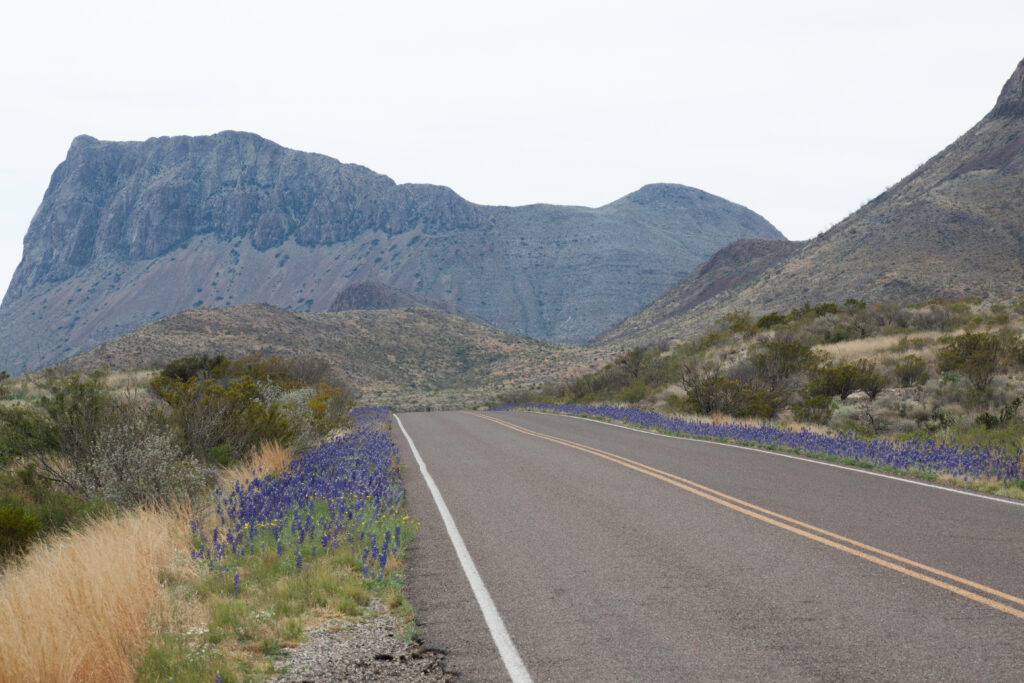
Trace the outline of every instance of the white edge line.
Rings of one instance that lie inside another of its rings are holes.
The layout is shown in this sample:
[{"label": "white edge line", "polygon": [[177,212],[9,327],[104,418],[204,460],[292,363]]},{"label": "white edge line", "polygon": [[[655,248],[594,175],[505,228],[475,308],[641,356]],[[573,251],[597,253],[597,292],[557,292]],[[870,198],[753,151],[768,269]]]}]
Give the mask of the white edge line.
[{"label": "white edge line", "polygon": [[406,439],[419,466],[420,470],[437,506],[462,567],[481,610],[493,640],[509,675],[514,683],[532,683],[532,680],[476,567],[437,486],[427,470],[426,466],[410,436],[398,416],[393,416]]},{"label": "white edge line", "polygon": [[576,415],[531,410],[521,411],[541,415],[550,415],[593,422],[599,424],[666,438],[710,444],[762,453],[792,459],[805,463],[832,467],[864,475],[886,478],[895,481],[983,499],[990,501],[1024,507],[1024,502],[987,495],[891,475],[825,461],[809,456],[794,455],[758,448],[703,439],[668,434]]}]

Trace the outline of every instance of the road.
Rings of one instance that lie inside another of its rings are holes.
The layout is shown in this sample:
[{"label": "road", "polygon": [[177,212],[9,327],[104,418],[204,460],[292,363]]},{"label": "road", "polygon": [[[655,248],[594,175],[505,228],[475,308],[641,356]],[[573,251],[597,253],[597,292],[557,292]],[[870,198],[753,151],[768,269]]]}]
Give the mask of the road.
[{"label": "road", "polygon": [[1024,669],[1024,506],[762,451],[661,436],[564,416],[500,412],[403,414],[393,433],[404,463],[408,510],[423,523],[407,554],[408,589],[424,645],[447,651],[446,667],[470,681],[508,681],[516,672],[503,659],[430,489],[402,430],[411,438],[444,503],[524,669],[534,681],[854,680],[1023,680]]}]

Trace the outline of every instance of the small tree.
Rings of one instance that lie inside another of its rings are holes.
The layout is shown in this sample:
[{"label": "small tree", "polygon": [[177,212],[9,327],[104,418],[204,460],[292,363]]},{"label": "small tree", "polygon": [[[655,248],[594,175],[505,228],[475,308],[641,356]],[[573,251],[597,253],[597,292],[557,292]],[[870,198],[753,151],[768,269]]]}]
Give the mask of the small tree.
[{"label": "small tree", "polygon": [[774,391],[784,388],[790,378],[800,373],[813,371],[819,362],[817,357],[809,346],[800,342],[784,340],[774,340],[764,344],[761,351],[754,356],[754,365],[757,377],[769,391]]},{"label": "small tree", "polygon": [[885,385],[885,378],[877,369],[874,364],[866,360],[860,360],[854,363],[844,363],[827,365],[819,368],[814,372],[811,381],[805,389],[808,396],[839,396],[841,400],[845,400],[850,394],[857,390],[864,390],[873,400]]},{"label": "small tree", "polygon": [[1002,363],[1003,345],[998,335],[986,333],[967,333],[954,339],[938,353],[938,368],[943,371],[956,371],[966,376],[973,386],[981,392],[985,389]]}]

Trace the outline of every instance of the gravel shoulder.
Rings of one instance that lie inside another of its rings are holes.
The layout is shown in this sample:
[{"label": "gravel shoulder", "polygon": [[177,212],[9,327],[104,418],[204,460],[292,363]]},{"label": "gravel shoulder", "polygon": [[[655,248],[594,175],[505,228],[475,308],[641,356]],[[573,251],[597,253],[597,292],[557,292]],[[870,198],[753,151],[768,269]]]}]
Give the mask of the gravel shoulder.
[{"label": "gravel shoulder", "polygon": [[277,664],[288,669],[288,673],[276,679],[272,683],[299,683],[333,681],[454,681],[456,676],[444,671],[444,654],[436,650],[425,649],[419,642],[403,640],[404,621],[383,612],[380,604],[371,605],[368,615],[359,619],[334,619],[326,621],[308,632],[306,642],[290,651]]}]

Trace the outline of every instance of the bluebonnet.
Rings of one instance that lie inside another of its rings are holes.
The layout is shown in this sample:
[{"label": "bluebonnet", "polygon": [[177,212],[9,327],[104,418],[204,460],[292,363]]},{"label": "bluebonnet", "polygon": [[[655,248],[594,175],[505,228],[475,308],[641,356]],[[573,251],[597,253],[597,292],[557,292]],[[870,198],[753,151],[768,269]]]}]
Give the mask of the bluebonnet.
[{"label": "bluebonnet", "polygon": [[534,403],[536,404],[499,406],[496,410],[535,409],[616,421],[668,433],[715,440],[722,440],[811,454],[822,454],[836,458],[905,470],[915,470],[938,474],[950,474],[962,479],[977,478],[992,478],[1005,483],[1024,479],[1024,461],[1021,450],[1006,452],[997,447],[965,446],[918,437],[907,442],[883,438],[864,439],[851,433],[825,434],[767,424],[746,424],[725,421],[701,420],[665,415],[652,410],[609,404],[583,405],[574,404]]},{"label": "bluebonnet", "polygon": [[[205,558],[202,551],[206,537],[199,521],[191,522],[197,557],[213,564],[246,554],[266,553],[265,538],[272,535],[277,556],[286,549],[295,552],[297,569],[302,567],[302,551],[315,558],[315,546],[335,548],[341,539],[356,553],[363,549],[364,576],[370,575],[368,562],[379,562],[375,531],[393,523],[404,497],[404,490],[399,477],[398,451],[388,432],[389,408],[361,407],[352,411],[353,429],[344,436],[324,443],[301,454],[291,462],[284,472],[259,476],[243,484],[237,481],[230,491],[215,490],[217,514],[221,524],[212,531],[212,555],[208,547]],[[366,542],[368,534],[373,540],[373,558]],[[257,534],[265,534],[257,545]],[[393,544],[397,548],[397,530]]]}]

